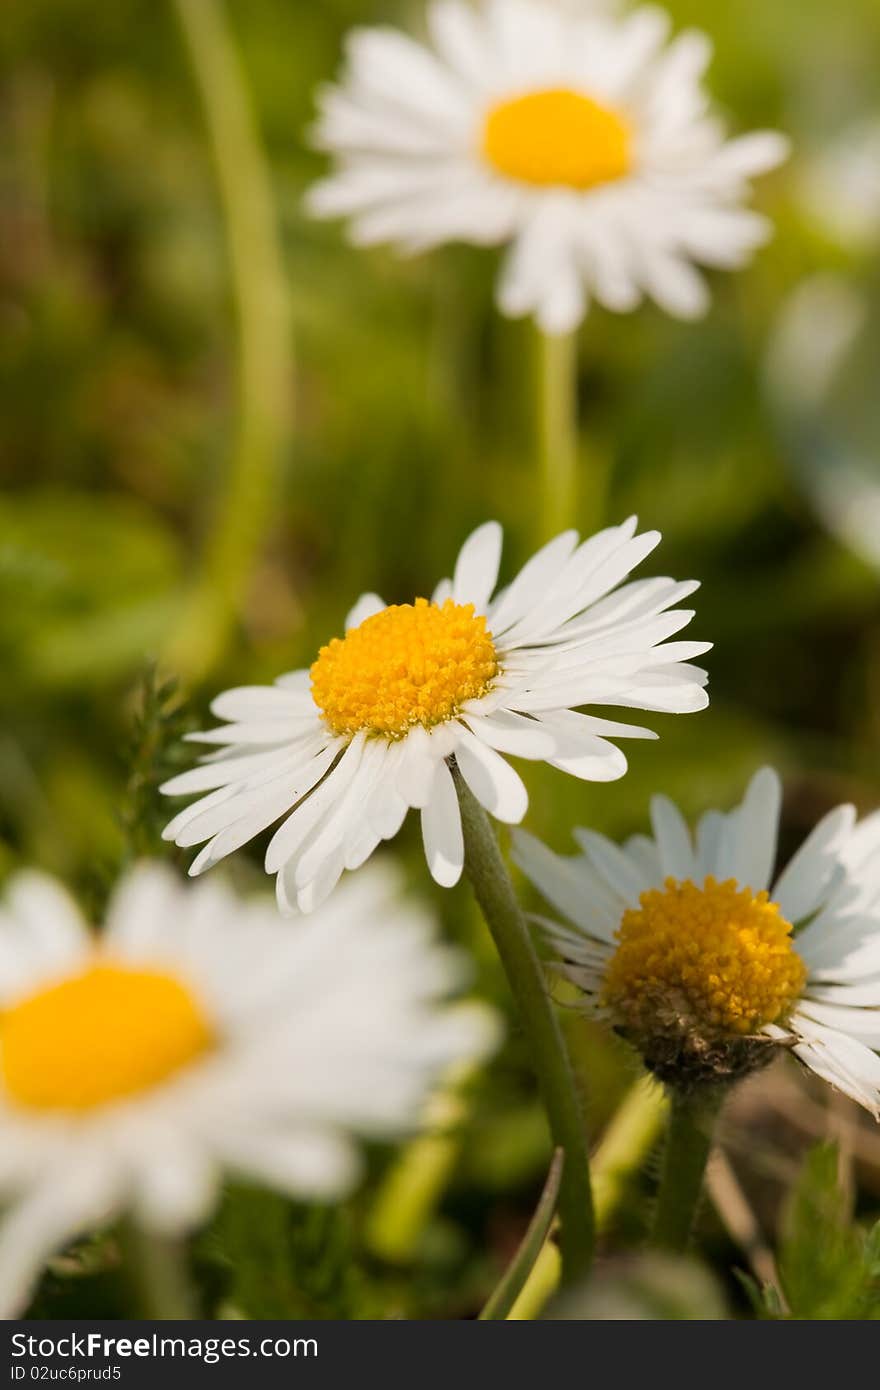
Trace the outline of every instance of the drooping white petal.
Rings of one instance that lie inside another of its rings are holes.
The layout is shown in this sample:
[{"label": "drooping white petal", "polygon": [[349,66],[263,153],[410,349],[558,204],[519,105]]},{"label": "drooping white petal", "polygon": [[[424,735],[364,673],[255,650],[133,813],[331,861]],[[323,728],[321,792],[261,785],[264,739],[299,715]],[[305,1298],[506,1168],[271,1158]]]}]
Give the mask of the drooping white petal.
[{"label": "drooping white petal", "polygon": [[421,811],[421,825],[425,853],[431,875],[440,886],[450,887],[459,881],[464,863],[464,842],[457,796],[452,776],[445,762],[437,762],[433,784],[428,802]]},{"label": "drooping white petal", "polygon": [[528,793],[520,777],[504,758],[463,727],[460,733],[456,756],[462,775],[479,802],[500,821],[517,825],[525,815],[528,805]]}]

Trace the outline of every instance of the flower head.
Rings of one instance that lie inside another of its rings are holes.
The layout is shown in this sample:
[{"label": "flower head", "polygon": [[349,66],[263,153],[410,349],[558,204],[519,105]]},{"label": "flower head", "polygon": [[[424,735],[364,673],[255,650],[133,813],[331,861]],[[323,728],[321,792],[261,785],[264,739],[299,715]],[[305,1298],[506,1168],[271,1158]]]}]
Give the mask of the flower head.
[{"label": "flower head", "polygon": [[13,879],[0,912],[0,1186],[8,1210],[0,1227],[0,1311],[6,1317],[23,1302],[46,1256],[76,1235],[127,1210],[145,1228],[180,1234],[205,1219],[217,1197],[223,1170],[237,1172],[299,1198],[335,1198],[349,1191],[358,1174],[357,1135],[395,1137],[418,1126],[432,1082],[454,1062],[479,1054],[492,1040],[493,1018],[476,1005],[441,1010],[438,1002],[459,980],[456,957],[432,945],[426,921],[396,895],[394,883],[376,868],[348,886],[319,918],[291,934],[271,905],[241,902],[218,882],[188,887],[163,867],[143,865],[130,872],[116,890],[103,933],[91,935],[67,894],[49,878],[26,872]]},{"label": "flower head", "polygon": [[567,332],[581,322],[591,297],[615,312],[632,310],[646,294],[672,314],[690,319],[705,311],[707,288],[696,266],[740,268],[770,233],[768,221],[743,207],[751,179],[782,162],[788,147],[783,137],[766,131],[727,142],[701,82],[711,51],[705,36],[693,30],[668,43],[668,16],[652,5],[621,18],[595,4],[564,6],[556,0],[489,0],[477,9],[464,0],[432,0],[427,11],[430,40],[425,46],[390,28],[355,30],[347,41],[347,68],[340,85],[322,90],[315,142],[337,158],[337,170],[310,192],[310,208],[316,215],[351,217],[353,239],[362,244],[390,242],[409,252],[453,241],[511,245],[499,287],[500,308],[511,316],[533,314],[545,333]]},{"label": "flower head", "polygon": [[535,555],[509,586],[493,597],[501,555],[501,528],[490,522],[472,534],[459,555],[453,579],[442,581],[431,598],[388,607],[373,593],[361,598],[346,620],[345,634],[322,648],[310,669],[281,676],[273,687],[230,690],[213,702],[213,712],[230,723],[193,738],[224,745],[224,751],[164,785],[167,794],[210,793],[174,817],[164,833],[183,847],[206,842],[189,871],[198,874],[284,816],[268,846],[265,869],[275,873],[282,909],[309,911],[332,891],[343,871],[363,864],[380,842],[396,835],[409,808],[420,809],[427,862],[437,883],[451,887],[461,875],[464,850],[457,798],[449,763],[453,758],[478,801],[502,822],[517,823],[528,808],[526,788],[503,754],[545,761],[577,777],[605,782],[623,776],[627,761],[610,738],[653,737],[651,731],[574,711],[588,703],[681,713],[705,707],[705,673],[688,662],[709,648],[705,643],[665,641],[689,622],[693,612],[675,606],[698,586],[661,578],[618,584],[660,541],[657,532],[636,536],[633,519],[579,544],[576,532],[562,533]]},{"label": "flower head", "polygon": [[755,775],[741,805],[727,815],[711,810],[701,818],[693,838],[676,806],[660,796],[652,803],[653,837],[637,835],[619,847],[592,831],[574,832],[583,852],[572,859],[557,856],[530,835],[516,834],[515,859],[547,900],[569,920],[564,924],[538,917],[543,934],[562,961],[562,972],[581,989],[586,1006],[632,1040],[651,1069],[670,1084],[683,1086],[732,1077],[770,1060],[779,1045],[789,1046],[806,1066],[880,1117],[880,812],[858,823],[851,805],[832,810],[815,828],[786,867],[773,881],[781,797],[777,774],[766,768]]}]

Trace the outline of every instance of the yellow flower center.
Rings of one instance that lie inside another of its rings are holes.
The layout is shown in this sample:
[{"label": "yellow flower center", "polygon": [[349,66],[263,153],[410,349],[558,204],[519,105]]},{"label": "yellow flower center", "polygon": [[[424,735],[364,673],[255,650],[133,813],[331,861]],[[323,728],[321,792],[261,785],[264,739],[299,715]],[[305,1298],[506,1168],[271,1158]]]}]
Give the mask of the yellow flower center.
[{"label": "yellow flower center", "polygon": [[473,605],[461,605],[448,598],[441,607],[420,597],[415,603],[388,607],[322,648],[311,670],[312,696],[335,735],[352,735],[361,730],[388,737],[401,737],[416,723],[428,727],[454,717],[464,703],[485,693],[498,670],[495,648],[484,617],[475,615]]},{"label": "yellow flower center", "polygon": [[602,1002],[611,1008],[625,1028],[643,1039],[670,1031],[674,1022],[709,1038],[745,1035],[784,1017],[798,997],[806,978],[806,968],[792,946],[791,927],[764,891],[755,896],[748,888],[739,889],[734,879],[720,884],[710,875],[702,888],[690,881],[666,880],[665,888],[642,893],[639,909],[626,911],[617,934],[619,944],[606,973]]},{"label": "yellow flower center", "polygon": [[623,177],[632,167],[632,133],[629,124],[619,112],[577,92],[563,88],[531,92],[497,104],[488,112],[483,133],[483,154],[500,174],[531,184],[565,186],[583,190]]},{"label": "yellow flower center", "polygon": [[102,962],[21,1000],[0,1016],[0,1070],[7,1094],[19,1105],[39,1109],[85,1111],[154,1087],[211,1048],[216,1036],[200,1005],[184,985],[168,974]]}]

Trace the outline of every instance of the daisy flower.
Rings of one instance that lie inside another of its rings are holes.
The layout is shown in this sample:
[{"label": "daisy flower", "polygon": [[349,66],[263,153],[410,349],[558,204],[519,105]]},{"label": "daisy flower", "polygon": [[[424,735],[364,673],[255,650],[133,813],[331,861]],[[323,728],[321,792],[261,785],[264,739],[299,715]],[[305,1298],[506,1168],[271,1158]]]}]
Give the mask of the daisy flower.
[{"label": "daisy flower", "polygon": [[636,835],[620,847],[591,830],[574,831],[582,854],[561,858],[525,832],[517,833],[513,855],[528,877],[568,922],[535,919],[562,962],[561,970],[583,993],[584,1006],[631,1040],[658,1077],[679,1087],[729,1078],[769,1061],[779,1047],[790,1048],[806,1067],[880,1117],[880,812],[858,822],[852,806],[837,807],[820,821],[785,868],[774,878],[781,793],[778,775],[764,768],[752,779],[741,805],[727,815],[713,810],[701,817],[693,837],[678,809],[664,797],[655,798],[651,807],[653,836]]},{"label": "daisy flower", "polygon": [[355,1136],[394,1136],[418,1126],[431,1084],[452,1062],[479,1054],[493,1038],[493,1017],[476,1005],[441,1010],[437,1001],[459,980],[458,958],[431,943],[427,924],[415,908],[403,905],[378,868],[352,882],[320,917],[291,934],[270,904],[242,903],[218,882],[188,886],[163,867],[143,864],[119,883],[101,936],[90,933],[70,898],[52,879],[26,871],[12,880],[0,909],[0,1185],[6,1210],[0,1228],[0,1316],[21,1308],[46,1257],[77,1235],[128,1211],[141,1227],[163,1234],[181,1234],[204,1220],[217,1199],[221,1172],[231,1170],[298,1198],[334,1199],[348,1192],[359,1173]]},{"label": "daisy flower", "polygon": [[648,730],[574,711],[587,703],[676,713],[705,707],[705,672],[688,663],[709,644],[666,641],[694,616],[675,606],[699,586],[661,578],[619,584],[660,540],[657,532],[635,535],[635,518],[578,544],[577,532],[562,533],[537,553],[508,587],[494,596],[502,544],[501,526],[491,521],[474,532],[460,551],[453,579],[441,581],[430,600],[388,606],[375,594],[363,595],[345,621],[345,635],[322,647],[311,668],[280,676],[273,687],[243,687],[222,693],[211,708],[226,724],[190,738],[225,747],[162,787],[167,794],[210,793],[174,817],[163,833],[182,847],[205,843],[189,871],[198,874],[285,816],[266,849],[266,871],[277,874],[278,901],[283,911],[310,911],[331,892],[343,872],[363,864],[380,842],[396,835],[410,807],[419,809],[427,862],[437,883],[451,887],[463,871],[464,845],[451,759],[482,806],[502,822],[518,823],[527,809],[527,791],[503,754],[547,762],[577,777],[604,782],[622,776],[628,764],[611,738],[655,736]]},{"label": "daisy flower", "polygon": [[498,289],[499,306],[507,316],[533,315],[545,334],[567,333],[581,323],[591,297],[614,312],[632,311],[646,294],[673,316],[695,318],[708,307],[707,285],[695,266],[740,269],[771,233],[769,221],[743,206],[752,178],[776,167],[787,155],[787,140],[777,133],[760,132],[729,141],[702,85],[711,47],[704,34],[689,30],[670,42],[667,14],[651,5],[619,17],[594,5],[566,6],[552,0],[491,0],[477,8],[461,0],[433,0],[427,11],[429,42],[424,45],[391,28],[353,30],[347,40],[347,67],[340,84],[322,89],[314,141],[337,159],[336,170],[312,189],[307,203],[315,216],[351,218],[351,238],[360,245],[390,242],[406,253],[452,241],[511,246]]}]

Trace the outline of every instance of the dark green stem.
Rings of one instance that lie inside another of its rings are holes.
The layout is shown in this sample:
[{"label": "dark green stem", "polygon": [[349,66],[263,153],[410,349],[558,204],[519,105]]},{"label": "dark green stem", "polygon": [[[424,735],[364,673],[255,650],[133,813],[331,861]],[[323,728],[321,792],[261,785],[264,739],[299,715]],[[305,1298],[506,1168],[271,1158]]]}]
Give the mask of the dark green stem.
[{"label": "dark green stem", "polygon": [[709,1090],[684,1093],[670,1089],[670,1116],[653,1232],[653,1245],[672,1251],[684,1251],[688,1245],[701,1196],[704,1174],[712,1142],[715,1122],[724,1098],[724,1089],[719,1087]]},{"label": "dark green stem", "polygon": [[489,819],[455,768],[454,773],[464,829],[465,869],[502,961],[528,1042],[532,1063],[538,1078],[554,1142],[566,1154],[559,1200],[560,1238],[563,1283],[570,1283],[585,1276],[591,1265],[594,1243],[594,1223],[585,1122],[572,1068],[555,1012],[546,989],[543,973]]}]

